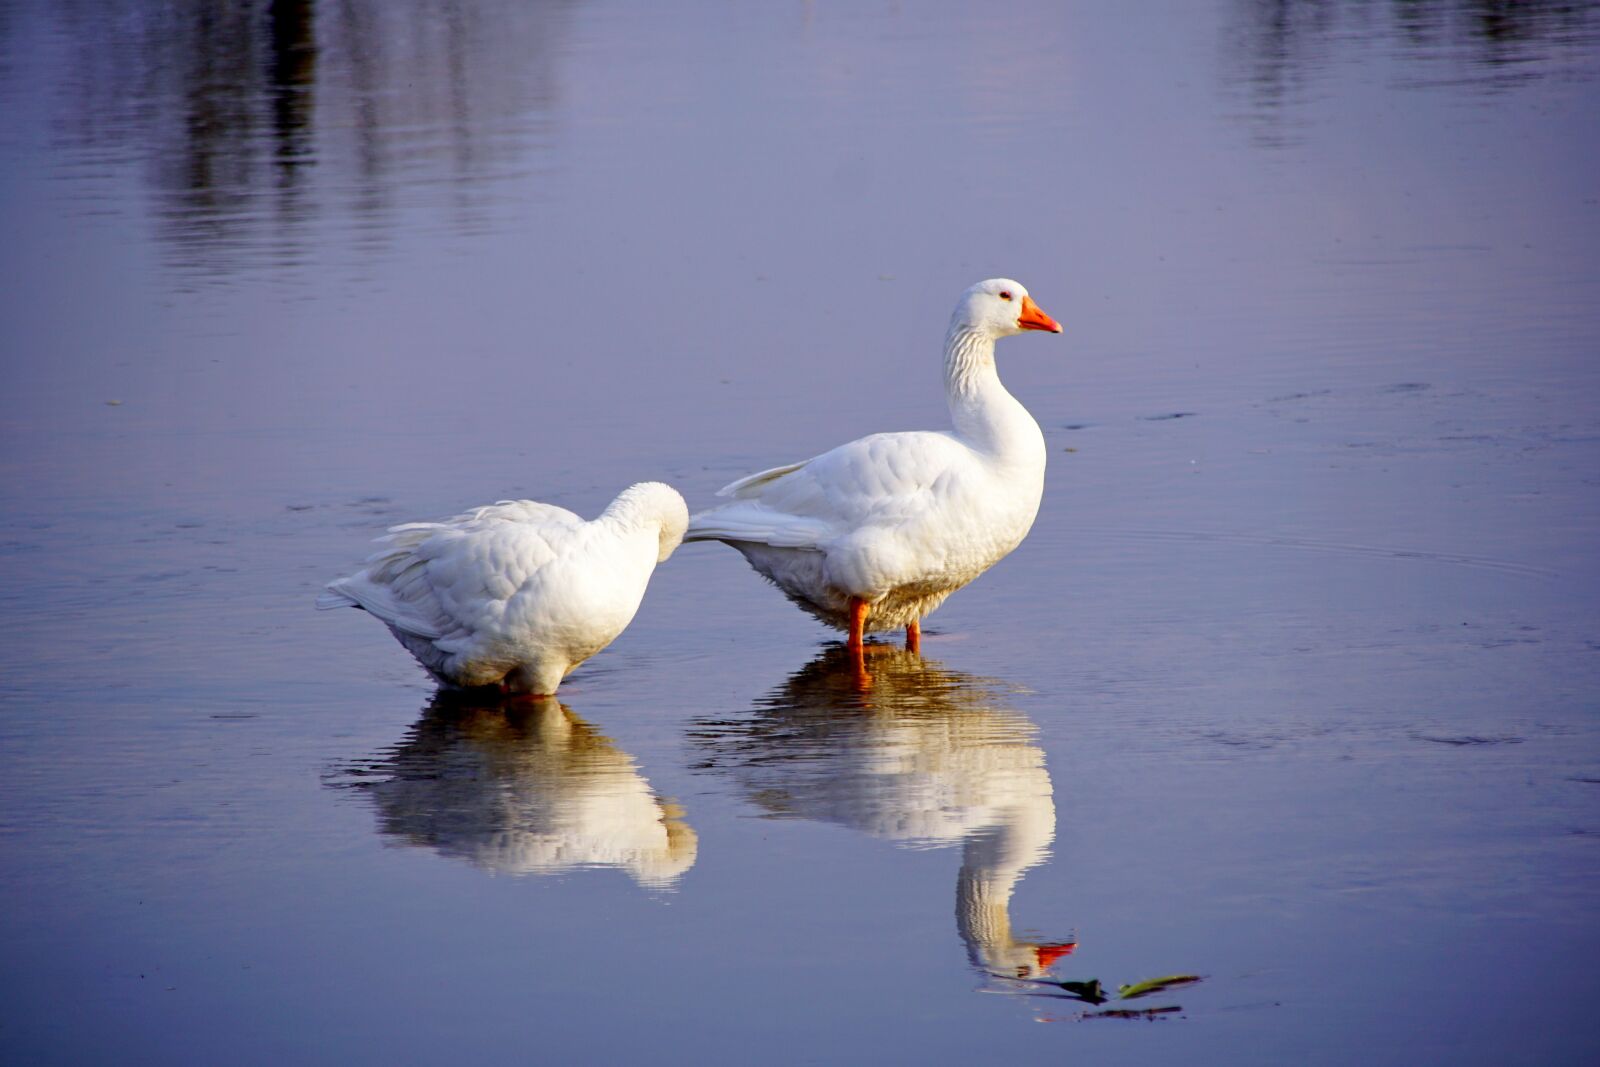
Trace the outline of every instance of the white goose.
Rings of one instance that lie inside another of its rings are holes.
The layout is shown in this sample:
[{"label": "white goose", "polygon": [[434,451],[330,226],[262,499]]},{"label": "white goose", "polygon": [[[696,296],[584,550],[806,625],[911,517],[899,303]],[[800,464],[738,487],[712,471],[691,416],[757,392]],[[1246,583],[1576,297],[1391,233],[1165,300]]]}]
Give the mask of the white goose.
[{"label": "white goose", "polygon": [[969,287],[955,307],[945,344],[945,376],[952,431],[881,433],[855,440],[801,463],[770,469],[734,482],[718,492],[734,501],[692,516],[685,541],[720,540],[739,550],[756,570],[777,585],[794,603],[826,624],[849,633],[849,647],[861,650],[865,632],[905,628],[908,649],[920,646],[920,621],[945,599],[1013,550],[1029,532],[1041,500],[1046,453],[1042,432],[1024,407],[1002,385],[994,365],[995,340],[1029,330],[1062,331],[1015,280],[991,279]]},{"label": "white goose", "polygon": [[592,522],[556,506],[530,501],[501,501],[438,523],[411,523],[393,527],[379,540],[388,544],[360,572],[331,582],[317,601],[318,608],[358,607],[378,617],[435,678],[454,687],[498,686],[509,692],[551,695],[572,669],[611,643],[633,619],[656,564],[665,561],[682,541],[689,517],[679,492],[662,483],[644,482],[626,489]]},{"label": "white goose", "polygon": [[355,765],[363,791],[376,805],[382,833],[499,874],[553,874],[581,868],[622,868],[641,886],[670,887],[697,859],[697,837],[682,807],[655,792],[629,754],[554,698],[529,699],[509,709],[500,698],[479,701],[468,694],[438,692],[406,739],[376,759]]},{"label": "white goose", "polygon": [[1006,684],[952,670],[912,652],[884,647],[874,659],[874,684],[862,688],[852,652],[834,646],[793,675],[745,715],[704,721],[693,735],[702,755],[698,767],[732,775],[752,802],[771,817],[803,818],[840,825],[907,847],[926,848],[961,843],[962,861],[956,884],[956,925],[974,966],[984,973],[1026,978],[1038,976],[1075,947],[1072,941],[1041,941],[1013,927],[1010,909],[1015,890],[1027,871],[1047,861],[1057,825],[1052,782],[1033,722],[1008,704]]}]

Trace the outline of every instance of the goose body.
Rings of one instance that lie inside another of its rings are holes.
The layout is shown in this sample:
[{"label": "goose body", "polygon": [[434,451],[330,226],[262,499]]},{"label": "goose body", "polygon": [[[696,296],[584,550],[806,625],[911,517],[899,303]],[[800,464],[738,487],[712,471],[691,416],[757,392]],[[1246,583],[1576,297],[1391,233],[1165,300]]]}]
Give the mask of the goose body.
[{"label": "goose body", "polygon": [[1020,283],[994,278],[967,289],[954,309],[945,345],[945,378],[952,428],[944,431],[880,433],[849,442],[806,461],[757,473],[728,485],[718,493],[732,501],[691,517],[685,541],[720,540],[735,548],[794,603],[828,625],[849,632],[852,646],[859,647],[863,633],[906,627],[908,643],[915,647],[923,617],[1019,545],[1033,524],[1042,494],[1046,454],[1042,432],[1027,410],[1001,385],[993,359],[997,339],[1028,330],[1061,331],[1061,326],[1036,306]]},{"label": "goose body", "polygon": [[438,692],[407,738],[375,759],[357,764],[367,795],[376,805],[382,834],[403,843],[427,848],[495,873],[543,875],[585,868],[620,868],[645,887],[668,887],[696,862],[697,836],[680,806],[656,793],[627,752],[554,698],[534,698],[509,707],[502,699],[479,700],[471,694]]},{"label": "goose body", "polygon": [[689,514],[681,496],[669,486],[649,481],[625,489],[597,519],[587,521],[562,508],[533,501],[501,501],[437,523],[411,523],[392,527],[362,571],[331,582],[316,603],[319,608],[359,607],[376,616],[438,681],[457,687],[498,686],[506,691],[550,695],[570,671],[612,642],[633,619],[657,562],[665,561],[682,540]]},{"label": "goose body", "polygon": [[703,768],[733,776],[752,803],[771,815],[837,824],[905,847],[936,848],[960,843],[963,857],[956,881],[956,925],[974,966],[984,973],[1023,978],[1038,976],[1075,947],[1071,941],[1041,941],[1012,926],[1010,907],[1014,891],[1026,872],[1046,860],[1057,827],[1052,784],[1034,724],[1008,704],[1007,685],[956,671],[907,651],[885,647],[873,657],[873,684],[862,687],[849,650],[833,647],[822,653],[742,716],[717,718],[693,733]]}]

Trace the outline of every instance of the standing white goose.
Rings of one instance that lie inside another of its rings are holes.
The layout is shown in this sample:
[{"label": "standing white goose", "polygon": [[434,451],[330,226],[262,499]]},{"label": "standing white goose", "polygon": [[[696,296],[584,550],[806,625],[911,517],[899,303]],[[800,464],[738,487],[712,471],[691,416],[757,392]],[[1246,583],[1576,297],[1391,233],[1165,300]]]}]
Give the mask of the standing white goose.
[{"label": "standing white goose", "polygon": [[1013,550],[1029,532],[1041,500],[1046,453],[1042,432],[1024,407],[1003,386],[995,369],[994,348],[997,339],[1033,329],[1059,333],[1062,327],[1033,302],[1025,288],[1010,279],[990,279],[969,287],[955,307],[945,344],[945,379],[952,431],[878,433],[842,445],[804,462],[763,471],[730,484],[718,493],[734,501],[691,517],[685,541],[720,540],[739,550],[756,570],[776,584],[794,603],[826,624],[847,632],[851,649],[861,649],[865,632],[905,628],[908,649],[920,646],[920,621],[945,599]]},{"label": "standing white goose", "polygon": [[656,564],[665,561],[682,541],[689,517],[679,492],[662,483],[644,482],[624,490],[597,519],[588,522],[562,508],[532,501],[501,501],[438,523],[411,523],[393,527],[379,540],[388,544],[359,573],[331,582],[317,601],[318,608],[358,607],[378,617],[437,680],[459,687],[496,686],[510,692],[551,695],[569,672],[613,641],[633,619]]}]

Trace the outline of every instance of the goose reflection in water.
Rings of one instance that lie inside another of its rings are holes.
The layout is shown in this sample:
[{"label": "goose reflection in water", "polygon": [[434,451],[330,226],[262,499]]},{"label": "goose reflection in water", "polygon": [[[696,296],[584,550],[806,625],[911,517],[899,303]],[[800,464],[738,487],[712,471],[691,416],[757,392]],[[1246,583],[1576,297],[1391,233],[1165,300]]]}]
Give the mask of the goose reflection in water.
[{"label": "goose reflection in water", "polygon": [[668,888],[696,861],[697,837],[680,807],[655,794],[628,754],[554,698],[524,698],[496,701],[443,691],[435,695],[404,741],[377,757],[347,769],[343,780],[370,796],[378,811],[380,833],[501,874],[553,874],[576,868],[622,868],[638,883],[649,888]]},{"label": "goose reflection in water", "polygon": [[1004,705],[1003,684],[951,670],[898,647],[874,646],[871,686],[861,686],[855,662],[845,647],[837,645],[790,677],[747,716],[723,721],[701,720],[693,737],[705,757],[701,768],[734,776],[752,801],[776,817],[797,817],[843,825],[911,848],[962,844],[962,861],[956,885],[956,923],[972,964],[987,975],[1027,979],[1041,974],[1076,945],[1018,938],[1009,915],[1012,894],[1025,871],[1047,860],[1056,825],[1051,782],[1031,720]]}]

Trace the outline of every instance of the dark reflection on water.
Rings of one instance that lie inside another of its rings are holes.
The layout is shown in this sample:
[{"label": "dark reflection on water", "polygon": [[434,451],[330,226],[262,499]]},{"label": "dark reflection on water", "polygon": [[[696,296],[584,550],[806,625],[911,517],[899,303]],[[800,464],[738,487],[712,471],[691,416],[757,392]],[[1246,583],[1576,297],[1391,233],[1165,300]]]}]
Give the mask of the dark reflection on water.
[{"label": "dark reflection on water", "polygon": [[[446,229],[466,233],[484,230],[507,195],[495,186],[525,174],[532,154],[548,141],[560,95],[557,69],[573,3],[469,3],[462,0],[273,0],[257,3],[150,4],[129,0],[76,0],[50,6],[52,22],[67,51],[53,123],[64,148],[77,153],[83,177],[98,177],[101,163],[140,165],[170,265],[200,272],[261,265],[296,266],[332,235],[369,252],[390,242],[396,215],[415,205],[443,215]],[[429,191],[442,181],[449,192]]]},{"label": "dark reflection on water", "polygon": [[1600,38],[1600,4],[1587,0],[1396,0],[1386,4],[1345,4],[1300,0],[1235,0],[1222,25],[1224,82],[1247,97],[1258,140],[1265,145],[1291,144],[1296,110],[1312,101],[1327,70],[1335,64],[1372,53],[1389,53],[1395,61],[1393,84],[1411,88],[1446,86],[1499,93],[1542,78],[1574,74]]},{"label": "dark reflection on water", "polygon": [[1024,872],[1046,861],[1056,828],[1052,786],[1033,722],[1006,705],[1004,684],[961,673],[897,648],[876,645],[869,662],[870,682],[860,677],[848,652],[836,645],[798,671],[744,717],[697,722],[691,735],[703,757],[697,769],[733,776],[750,800],[772,817],[804,818],[841,825],[909,847],[962,846],[962,860],[956,883],[956,925],[972,965],[986,975],[1016,978],[1036,977],[1072,948],[1073,943],[1018,936],[1010,915],[1011,898]]},{"label": "dark reflection on water", "polygon": [[[562,63],[569,54],[576,1],[458,0],[273,0],[209,4],[160,4],[131,0],[69,0],[46,7],[63,52],[51,120],[90,210],[101,210],[116,188],[103,186],[108,165],[139,167],[168,264],[194,278],[256,267],[295,268],[327,255],[329,245],[361,257],[389,248],[403,235],[437,227],[458,235],[483,234],[538,194],[536,174],[559,165],[551,143],[562,112]],[[1221,32],[1223,84],[1244,97],[1257,142],[1266,145],[1290,144],[1330,66],[1375,52],[1389,57],[1398,86],[1456,85],[1493,91],[1579,70],[1600,33],[1595,2],[1445,0],[1346,5],[1297,0],[1239,0],[1225,13]],[[10,40],[6,8],[0,8],[0,40]]]},{"label": "dark reflection on water", "polygon": [[442,691],[434,696],[402,742],[375,757],[336,771],[329,784],[356,789],[371,799],[378,812],[380,834],[497,873],[550,875],[581,868],[621,868],[642,886],[669,888],[696,860],[698,839],[678,805],[655,794],[628,754],[555,699],[492,701]]}]

